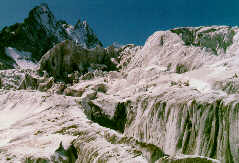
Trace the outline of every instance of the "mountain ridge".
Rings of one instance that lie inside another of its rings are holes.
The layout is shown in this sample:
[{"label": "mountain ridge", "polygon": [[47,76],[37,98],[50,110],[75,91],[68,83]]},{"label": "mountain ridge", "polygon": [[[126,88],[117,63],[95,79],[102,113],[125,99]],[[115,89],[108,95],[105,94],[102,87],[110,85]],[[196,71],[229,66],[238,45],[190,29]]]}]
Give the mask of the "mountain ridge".
[{"label": "mountain ridge", "polygon": [[67,24],[66,21],[57,21],[55,17],[46,4],[42,4],[39,6],[37,6],[30,11],[28,16],[23,23],[17,23],[8,27],[4,27],[0,32],[0,61],[3,66],[1,67],[10,68],[14,68],[15,61],[10,57],[6,55],[5,49],[9,47],[18,49],[18,51],[29,52],[32,54],[32,60],[36,62],[40,60],[43,55],[51,48],[56,44],[61,42],[65,40],[71,40],[77,43],[85,48],[93,48],[97,46],[103,46],[89,25],[85,21],[83,22],[78,21],[75,28],[71,25]]}]

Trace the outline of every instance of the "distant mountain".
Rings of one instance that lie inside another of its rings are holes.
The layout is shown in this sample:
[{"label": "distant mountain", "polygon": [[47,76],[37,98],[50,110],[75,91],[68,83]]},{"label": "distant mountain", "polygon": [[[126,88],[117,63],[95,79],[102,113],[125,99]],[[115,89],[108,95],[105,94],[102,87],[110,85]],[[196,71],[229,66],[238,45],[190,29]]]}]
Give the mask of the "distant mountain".
[{"label": "distant mountain", "polygon": [[70,25],[65,22],[67,21],[57,21],[56,19],[46,4],[41,5],[36,7],[29,12],[29,16],[25,19],[23,23],[17,23],[8,27],[3,28],[0,32],[0,69],[4,69],[20,67],[24,66],[25,62],[21,62],[20,60],[29,60],[33,63],[40,60],[43,55],[51,48],[56,44],[61,42],[65,40],[71,40],[75,42],[85,48],[93,48],[97,46],[102,46],[102,44],[97,37],[86,21],[81,22],[80,19],[75,26]]}]

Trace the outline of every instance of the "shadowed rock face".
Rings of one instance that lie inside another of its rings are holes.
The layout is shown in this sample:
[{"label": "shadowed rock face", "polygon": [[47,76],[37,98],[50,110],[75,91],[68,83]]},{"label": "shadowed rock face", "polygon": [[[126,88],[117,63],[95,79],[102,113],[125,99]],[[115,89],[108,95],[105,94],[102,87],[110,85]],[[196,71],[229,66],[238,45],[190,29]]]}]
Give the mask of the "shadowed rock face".
[{"label": "shadowed rock face", "polygon": [[113,129],[122,133],[124,132],[125,127],[127,120],[127,116],[126,109],[128,104],[126,103],[120,103],[116,104],[116,109],[114,113],[113,117],[111,117],[108,115],[104,113],[104,110],[95,104],[91,102],[86,103],[82,102],[84,110],[84,112],[90,120],[99,124],[102,126]]},{"label": "shadowed rock face", "polygon": [[116,64],[112,62],[111,58],[112,59],[117,57],[118,53],[113,51],[109,51],[108,49],[104,49],[100,47],[97,47],[93,49],[85,49],[80,46],[78,46],[74,43],[71,41],[67,40],[55,46],[43,56],[39,64],[40,64],[39,72],[45,71],[49,73],[49,75],[54,77],[58,79],[63,79],[67,78],[67,75],[73,73],[74,71],[78,71],[81,75],[96,70],[96,69],[104,71],[109,71],[116,70]]},{"label": "shadowed rock face", "polygon": [[78,21],[75,27],[68,24],[64,21],[57,21],[52,13],[46,4],[41,5],[36,7],[29,12],[29,16],[25,19],[23,23],[17,23],[11,26],[3,28],[0,32],[0,63],[5,66],[0,66],[0,68],[4,69],[9,68],[13,68],[14,61],[5,54],[5,48],[11,47],[20,50],[18,51],[31,52],[32,56],[31,60],[35,61],[39,61],[44,54],[56,44],[61,42],[67,39],[71,40],[86,48],[92,48],[98,46],[102,46],[102,44],[95,35],[93,31],[85,21],[84,22]]}]

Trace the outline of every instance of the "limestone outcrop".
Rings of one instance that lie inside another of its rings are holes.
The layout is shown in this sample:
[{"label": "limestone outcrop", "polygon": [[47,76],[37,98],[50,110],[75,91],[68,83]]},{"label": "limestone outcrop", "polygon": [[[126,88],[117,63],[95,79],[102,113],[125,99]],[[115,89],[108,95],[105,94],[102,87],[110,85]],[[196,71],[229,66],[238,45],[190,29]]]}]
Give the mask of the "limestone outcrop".
[{"label": "limestone outcrop", "polygon": [[0,95],[0,162],[73,162],[77,163],[94,162],[127,162],[172,163],[177,162],[234,163],[239,162],[238,145],[239,124],[238,109],[239,105],[238,94],[239,57],[238,53],[239,47],[239,31],[238,27],[216,26],[210,27],[186,28],[179,28],[166,31],[159,31],[150,36],[143,47],[129,44],[125,46],[104,48],[98,47],[92,49],[84,48],[69,40],[57,44],[42,57],[37,70],[6,70],[0,71],[1,84]]}]

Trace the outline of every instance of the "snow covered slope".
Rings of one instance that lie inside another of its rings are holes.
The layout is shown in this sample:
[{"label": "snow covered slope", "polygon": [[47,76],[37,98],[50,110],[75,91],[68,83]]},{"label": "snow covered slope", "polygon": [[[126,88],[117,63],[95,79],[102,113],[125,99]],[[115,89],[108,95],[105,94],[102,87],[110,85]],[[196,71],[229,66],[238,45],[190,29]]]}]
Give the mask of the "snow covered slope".
[{"label": "snow covered slope", "polygon": [[9,47],[5,49],[6,55],[13,59],[16,63],[17,64],[13,66],[16,68],[27,69],[34,69],[36,68],[38,64],[34,63],[31,59],[31,54],[30,52],[26,52],[18,51],[18,50],[14,48]]}]

